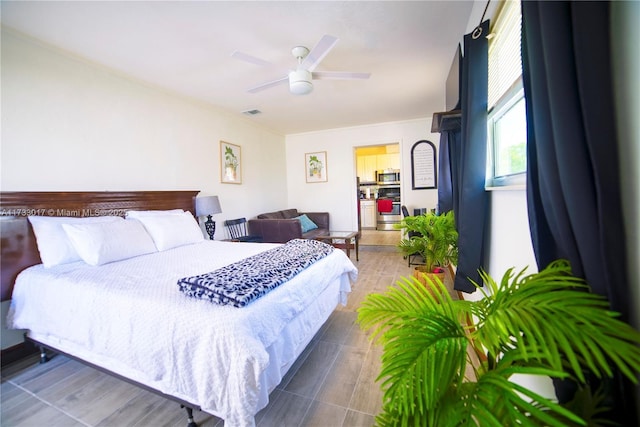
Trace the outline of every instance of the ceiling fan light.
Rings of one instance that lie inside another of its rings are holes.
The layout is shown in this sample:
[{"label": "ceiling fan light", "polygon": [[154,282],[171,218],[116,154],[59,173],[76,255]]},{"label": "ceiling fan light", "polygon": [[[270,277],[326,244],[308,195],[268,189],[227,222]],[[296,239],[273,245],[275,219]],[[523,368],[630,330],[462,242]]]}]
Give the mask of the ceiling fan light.
[{"label": "ceiling fan light", "polygon": [[310,93],[313,89],[313,86],[311,82],[312,76],[310,72],[306,70],[296,70],[290,72],[289,77],[290,92],[296,95],[302,95]]}]

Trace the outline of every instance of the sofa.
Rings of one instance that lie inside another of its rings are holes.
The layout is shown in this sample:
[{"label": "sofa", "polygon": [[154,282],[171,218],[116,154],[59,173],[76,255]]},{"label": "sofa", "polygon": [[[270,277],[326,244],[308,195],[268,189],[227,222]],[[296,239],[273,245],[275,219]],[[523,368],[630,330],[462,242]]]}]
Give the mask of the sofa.
[{"label": "sofa", "polygon": [[[248,220],[248,234],[253,235],[261,236],[263,242],[278,243],[285,243],[290,240],[297,238],[312,239],[319,235],[325,234],[329,232],[329,212],[298,212],[297,209],[286,209],[273,212],[265,213],[258,215],[257,218]],[[303,218],[303,220],[310,230],[303,230],[303,223],[297,217],[304,215],[313,223],[311,224]],[[318,228],[312,228],[314,225]]]}]

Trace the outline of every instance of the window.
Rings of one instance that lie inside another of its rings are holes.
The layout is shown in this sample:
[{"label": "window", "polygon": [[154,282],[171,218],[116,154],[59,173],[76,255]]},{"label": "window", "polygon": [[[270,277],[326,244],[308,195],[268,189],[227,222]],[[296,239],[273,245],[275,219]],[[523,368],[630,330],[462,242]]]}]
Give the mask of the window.
[{"label": "window", "polygon": [[498,186],[524,184],[526,169],[526,117],[524,95],[522,83],[521,47],[521,17],[519,0],[504,1],[497,15],[489,40],[488,125],[488,145],[487,186]]},{"label": "window", "polygon": [[488,117],[489,163],[487,186],[493,186],[516,185],[525,183],[526,163],[526,118],[524,92],[520,84],[507,94],[502,103],[497,104],[490,112]]}]

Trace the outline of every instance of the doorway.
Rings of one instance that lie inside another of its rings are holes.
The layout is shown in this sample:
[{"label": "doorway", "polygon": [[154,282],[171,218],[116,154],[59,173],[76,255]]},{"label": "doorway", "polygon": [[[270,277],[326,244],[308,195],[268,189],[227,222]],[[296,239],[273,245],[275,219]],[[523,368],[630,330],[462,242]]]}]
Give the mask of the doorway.
[{"label": "doorway", "polygon": [[[355,147],[356,172],[359,182],[358,202],[359,210],[358,220],[361,233],[360,245],[368,245],[395,246],[400,240],[400,231],[387,224],[378,224],[379,220],[377,205],[378,196],[386,191],[385,185],[378,182],[379,172],[384,171],[401,171],[401,158],[399,141],[385,144]],[[401,184],[397,184],[397,194],[401,195]],[[393,200],[398,204],[401,200]]]}]

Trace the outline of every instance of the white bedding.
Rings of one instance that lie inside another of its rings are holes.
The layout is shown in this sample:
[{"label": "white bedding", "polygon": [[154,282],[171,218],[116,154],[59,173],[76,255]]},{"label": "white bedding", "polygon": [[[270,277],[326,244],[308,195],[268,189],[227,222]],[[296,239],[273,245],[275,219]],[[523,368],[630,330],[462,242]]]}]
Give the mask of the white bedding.
[{"label": "white bedding", "polygon": [[351,281],[357,279],[357,270],[343,251],[336,250],[289,281],[243,308],[217,306],[208,301],[189,298],[179,291],[176,281],[182,277],[206,273],[243,258],[278,245],[268,244],[206,241],[95,267],[79,262],[47,268],[39,264],[24,271],[17,277],[8,318],[9,327],[29,330],[29,336],[44,343],[196,405],[206,411],[223,418],[228,426],[253,425],[255,414],[267,404],[269,392],[279,383],[286,371],[339,302],[345,304]]}]

